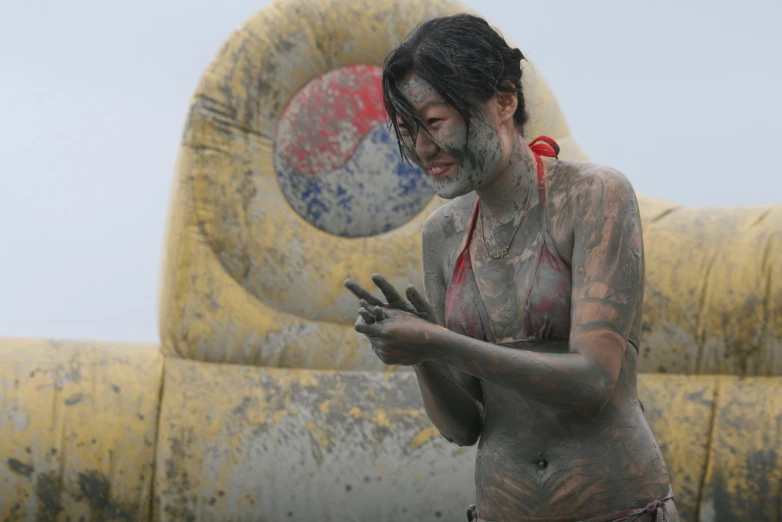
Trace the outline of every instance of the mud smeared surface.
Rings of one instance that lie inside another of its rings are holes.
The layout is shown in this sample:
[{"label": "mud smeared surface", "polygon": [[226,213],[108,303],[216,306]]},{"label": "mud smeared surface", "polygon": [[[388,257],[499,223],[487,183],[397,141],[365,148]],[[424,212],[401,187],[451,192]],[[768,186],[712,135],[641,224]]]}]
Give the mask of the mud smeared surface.
[{"label": "mud smeared surface", "polygon": [[25,464],[18,460],[13,458],[9,458],[7,462],[10,469],[15,473],[19,474],[28,478],[31,477],[35,470],[33,466]]},{"label": "mud smeared surface", "polygon": [[94,520],[108,520],[120,522],[132,522],[137,516],[139,510],[137,504],[124,503],[111,498],[109,481],[105,475],[98,471],[93,470],[78,474],[78,485],[81,498],[89,504],[93,512],[98,517]]},{"label": "mud smeared surface", "polygon": [[[77,488],[69,487],[58,471],[35,473],[34,467],[11,458],[8,462],[9,469],[16,473],[34,481],[33,493],[37,501],[34,505],[34,522],[51,522],[56,521],[66,505],[64,498],[69,497],[79,503],[87,504],[90,508],[90,516],[78,518],[82,522],[133,522],[139,519],[141,511],[139,504],[120,501],[112,498],[110,483],[105,474],[96,470],[77,473]],[[27,502],[27,498],[17,500],[13,505],[2,508],[2,522],[13,522],[30,519],[23,507]]]},{"label": "mud smeared surface", "polygon": [[35,520],[37,522],[49,522],[56,521],[58,514],[62,511],[61,492],[62,485],[59,472],[48,472],[37,476],[36,480],[35,493],[37,495],[39,502]]},{"label": "mud smeared surface", "polygon": [[[453,448],[432,431],[422,408],[414,375],[317,372],[293,378],[285,371],[244,367],[226,367],[215,373],[196,363],[176,360],[170,368],[169,389],[179,390],[165,399],[162,412],[155,506],[155,516],[168,520],[195,520],[204,516],[235,519],[308,520],[398,520],[407,517],[401,510],[424,515],[423,520],[435,520],[438,510],[444,518],[462,515],[461,501],[448,505],[437,492],[458,489],[458,498],[472,495],[472,453],[464,448]],[[219,414],[198,408],[209,388],[223,390]],[[404,502],[395,502],[385,491],[408,497]],[[206,422],[210,427],[206,436],[201,428]]]}]

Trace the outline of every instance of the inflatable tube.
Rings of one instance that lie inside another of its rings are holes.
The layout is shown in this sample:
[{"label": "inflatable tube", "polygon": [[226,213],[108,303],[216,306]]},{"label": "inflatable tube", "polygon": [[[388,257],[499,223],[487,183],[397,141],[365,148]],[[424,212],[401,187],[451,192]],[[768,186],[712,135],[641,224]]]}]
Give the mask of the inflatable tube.
[{"label": "inflatable tube", "polygon": [[147,521],[150,513],[161,387],[163,375],[163,359],[157,346],[150,345],[97,343],[26,339],[3,339],[0,345],[0,477],[0,519],[11,522],[65,520],[99,522]]},{"label": "inflatable tube", "polygon": [[[451,1],[291,0],[265,8],[230,38],[208,69],[194,97],[177,166],[161,289],[160,327],[165,359],[155,347],[9,339],[0,343],[0,417],[1,439],[0,510],[5,520],[81,520],[85,522],[145,520],[459,520],[473,497],[472,471],[475,449],[448,445],[426,419],[413,374],[316,369],[369,370],[383,367],[352,329],[354,301],[344,293],[340,281],[350,275],[367,285],[370,271],[383,271],[397,284],[420,283],[420,223],[439,204],[390,151],[377,108],[377,68],[383,57],[422,18],[464,9]],[[778,520],[782,482],[780,377],[742,377],[748,374],[781,374],[781,208],[689,209],[639,195],[646,247],[647,279],[641,371],[677,373],[731,373],[739,376],[641,374],[638,393],[669,466],[682,520]],[[550,134],[563,145],[563,158],[585,161],[550,91],[531,64],[525,62],[525,80],[532,113],[531,134]]]},{"label": "inflatable tube", "polygon": [[[420,228],[427,215],[442,202],[433,196],[416,171],[403,164],[386,126],[380,100],[379,67],[387,53],[424,18],[467,10],[451,0],[286,0],[263,9],[232,35],[207,69],[194,95],[180,151],[160,303],[160,330],[164,353],[189,359],[296,368],[396,371],[383,366],[352,327],[356,304],[340,283],[349,276],[370,287],[369,274],[380,271],[398,286],[421,285]],[[647,258],[644,334],[639,370],[695,373],[778,374],[782,373],[782,272],[782,207],[726,209],[688,209],[639,195]],[[554,96],[531,62],[523,61],[524,80],[531,116],[529,135],[547,134],[561,142],[563,159],[587,160],[570,132]]]},{"label": "inflatable tube", "polygon": [[[376,522],[462,520],[468,504],[475,502],[474,467],[476,447],[461,448],[445,441],[431,424],[423,408],[415,376],[408,372],[385,375],[378,372],[341,372],[264,368],[171,359],[167,362],[160,425],[153,520],[268,520],[325,521],[348,520]],[[658,435],[671,473],[682,520],[694,520],[708,460],[709,440],[718,378],[713,376],[643,375],[639,380],[639,393],[654,432]],[[758,484],[758,478],[746,477],[751,469],[734,457],[729,467],[717,466],[714,473],[729,477],[722,487],[733,487],[741,477],[749,484]],[[779,440],[762,421],[769,419],[754,406],[759,397],[752,396],[746,405],[751,413],[745,417],[772,442]],[[774,506],[776,490],[770,488],[766,497],[743,495],[742,499],[756,498],[766,510]],[[740,456],[758,449],[755,444],[739,444]],[[767,466],[777,465],[778,458],[766,459]],[[734,433],[728,425],[727,438]]]},{"label": "inflatable tube", "polygon": [[[254,16],[230,38],[205,73],[194,96],[179,157],[163,278],[160,327],[165,353],[199,360],[289,367],[375,370],[383,368],[352,329],[356,305],[340,284],[349,276],[369,285],[372,271],[383,271],[397,285],[420,284],[420,228],[425,219],[442,201],[433,197],[421,174],[400,162],[398,149],[387,128],[380,95],[380,65],[387,54],[424,18],[466,10],[463,5],[447,0],[405,2],[381,1],[288,1],[274,3]],[[552,94],[531,63],[526,62],[524,75],[532,113],[530,132],[550,134],[561,142],[564,157],[583,159]]]}]

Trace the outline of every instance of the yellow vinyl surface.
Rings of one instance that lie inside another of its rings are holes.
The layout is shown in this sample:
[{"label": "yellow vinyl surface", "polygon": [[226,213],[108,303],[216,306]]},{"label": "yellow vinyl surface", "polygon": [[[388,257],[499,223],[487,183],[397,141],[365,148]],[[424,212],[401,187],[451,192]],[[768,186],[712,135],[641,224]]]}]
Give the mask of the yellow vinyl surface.
[{"label": "yellow vinyl surface", "polygon": [[49,521],[124,522],[148,519],[151,498],[163,360],[156,345],[62,342],[28,339],[3,339],[0,343],[0,490],[0,521]]},{"label": "yellow vinyl surface", "polygon": [[[401,288],[412,282],[421,289],[420,234],[422,222],[442,201],[436,198],[412,221],[387,233],[363,238],[345,238],[323,233],[292,211],[281,192],[275,173],[273,153],[276,126],[288,102],[309,81],[336,68],[357,64],[382,65],[383,58],[424,18],[466,10],[461,4],[447,0],[401,3],[394,0],[290,0],[275,3],[255,15],[231,36],[205,72],[193,98],[177,165],[160,306],[160,329],[164,353],[190,359],[295,368],[381,370],[383,366],[351,327],[355,319],[356,301],[341,285],[348,276],[371,286],[370,275],[378,270]],[[550,135],[560,142],[565,159],[582,159],[586,157],[573,139],[552,92],[531,63],[524,62],[526,94],[532,110],[529,133]]]},{"label": "yellow vinyl surface", "polygon": [[[374,236],[347,238],[321,232],[291,209],[277,182],[273,157],[277,125],[288,102],[311,80],[341,67],[358,64],[377,65],[424,18],[466,9],[452,0],[281,0],[258,12],[229,37],[204,74],[191,101],[172,190],[159,300],[160,345],[0,338],[0,521],[321,521],[461,520],[474,497],[474,448],[460,448],[442,439],[425,414],[414,374],[385,367],[352,327],[357,302],[341,286],[347,276],[371,288],[370,274],[381,271],[400,289],[411,282],[421,289],[420,238],[422,221],[442,202],[435,197],[421,213],[399,228]],[[782,516],[782,338],[782,206],[690,209],[639,194],[646,255],[644,327],[639,366],[639,394],[670,471],[682,521],[777,520]],[[525,91],[531,114],[528,135],[546,134],[561,143],[563,160],[589,161],[572,135],[550,88],[531,62],[524,62]]]},{"label": "yellow vinyl surface", "polygon": [[[452,0],[398,2],[394,0],[284,0],[259,11],[229,38],[203,75],[193,98],[180,151],[172,197],[160,302],[160,332],[164,354],[195,360],[296,368],[394,371],[379,363],[363,339],[352,330],[357,302],[341,285],[348,276],[371,288],[370,274],[381,271],[400,289],[411,283],[421,289],[420,236],[422,222],[442,201],[436,197],[418,216],[401,227],[374,237],[348,238],[328,234],[312,226],[292,210],[279,188],[273,157],[277,125],[288,102],[309,81],[341,67],[358,64],[377,65],[424,18],[467,9]],[[782,311],[776,305],[782,298],[782,207],[692,209],[639,195],[647,260],[644,336],[639,370],[714,374],[779,375],[782,371]],[[524,62],[523,81],[531,117],[527,135],[549,135],[561,143],[563,160],[588,160],[570,131],[553,93],[531,62]]]}]

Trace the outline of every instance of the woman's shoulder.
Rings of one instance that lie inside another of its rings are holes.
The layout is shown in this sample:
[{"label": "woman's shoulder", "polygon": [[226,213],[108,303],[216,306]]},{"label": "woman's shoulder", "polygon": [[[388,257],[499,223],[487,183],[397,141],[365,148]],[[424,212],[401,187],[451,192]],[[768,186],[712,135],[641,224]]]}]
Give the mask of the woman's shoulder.
[{"label": "woman's shoulder", "polygon": [[630,208],[637,207],[637,201],[632,185],[626,176],[617,169],[594,163],[561,161],[555,159],[546,181],[548,198],[546,208],[549,224],[549,231],[560,255],[569,265],[572,259],[574,243],[574,233],[577,223],[583,225],[595,218],[617,212],[620,207]]},{"label": "woman's shoulder", "polygon": [[551,195],[551,201],[558,207],[581,208],[585,205],[591,206],[595,199],[611,198],[615,197],[626,198],[635,196],[632,184],[622,172],[612,167],[596,163],[563,161],[557,160],[552,170],[548,185],[548,191]]},{"label": "woman's shoulder", "polygon": [[433,241],[442,244],[455,237],[462,237],[467,232],[474,208],[476,197],[475,193],[473,192],[449,201],[442,206],[436,209],[425,221],[423,225],[423,241]]}]

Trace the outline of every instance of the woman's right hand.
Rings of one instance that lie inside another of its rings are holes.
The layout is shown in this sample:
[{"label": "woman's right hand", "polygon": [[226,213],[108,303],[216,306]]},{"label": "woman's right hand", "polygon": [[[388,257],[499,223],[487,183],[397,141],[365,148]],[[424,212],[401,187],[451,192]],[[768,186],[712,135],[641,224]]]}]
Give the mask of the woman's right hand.
[{"label": "woman's right hand", "polygon": [[[387,302],[384,302],[377,298],[357,283],[349,279],[345,281],[346,288],[354,294],[359,300],[363,300],[373,306],[383,308],[400,310],[417,316],[432,323],[437,323],[435,315],[432,308],[423,296],[419,293],[415,287],[411,285],[407,287],[406,292],[407,299],[404,299],[390,283],[385,278],[378,274],[373,274],[372,280],[384,295]],[[372,316],[366,316],[364,320],[373,321]]]}]

